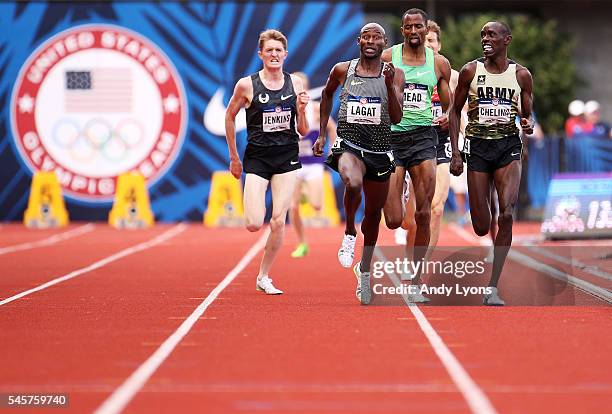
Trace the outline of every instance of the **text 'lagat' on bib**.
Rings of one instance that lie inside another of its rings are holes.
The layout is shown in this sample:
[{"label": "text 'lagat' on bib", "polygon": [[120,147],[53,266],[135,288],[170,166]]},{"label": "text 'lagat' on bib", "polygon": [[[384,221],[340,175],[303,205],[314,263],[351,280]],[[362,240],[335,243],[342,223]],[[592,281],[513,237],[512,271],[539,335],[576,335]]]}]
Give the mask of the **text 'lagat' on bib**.
[{"label": "text 'lagat' on bib", "polygon": [[377,97],[365,97],[347,96],[347,123],[366,124],[370,124],[379,125],[381,122],[381,98]]}]

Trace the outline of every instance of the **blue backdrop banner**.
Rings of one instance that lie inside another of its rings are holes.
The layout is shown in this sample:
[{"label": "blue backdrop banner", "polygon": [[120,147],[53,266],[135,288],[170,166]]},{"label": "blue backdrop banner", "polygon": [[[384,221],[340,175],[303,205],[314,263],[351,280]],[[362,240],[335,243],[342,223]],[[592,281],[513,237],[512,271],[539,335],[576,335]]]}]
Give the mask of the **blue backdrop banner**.
[{"label": "blue backdrop banner", "polygon": [[[333,64],[359,56],[356,38],[364,20],[360,4],[345,2],[286,2],[264,3],[247,2],[99,3],[35,3],[0,3],[0,103],[3,112],[0,118],[0,220],[20,220],[26,207],[32,174],[37,170],[57,171],[72,220],[105,220],[109,213],[116,177],[123,172],[137,169],[147,178],[154,215],[161,221],[200,220],[207,203],[211,176],[214,171],[229,168],[223,121],[225,109],[237,80],[260,69],[261,62],[257,54],[258,34],[268,28],[276,28],[287,35],[289,43],[285,70],[306,72],[314,90],[323,85]],[[244,122],[237,121],[239,150],[243,153],[246,143]]]}]

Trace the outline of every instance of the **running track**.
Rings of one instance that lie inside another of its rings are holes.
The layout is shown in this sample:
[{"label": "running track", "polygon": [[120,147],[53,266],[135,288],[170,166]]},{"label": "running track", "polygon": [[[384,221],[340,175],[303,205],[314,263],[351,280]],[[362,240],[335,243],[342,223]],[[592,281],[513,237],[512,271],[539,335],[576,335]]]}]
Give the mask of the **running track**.
[{"label": "running track", "polygon": [[[0,393],[70,393],[70,409],[61,412],[81,412],[332,413],[541,413],[605,412],[612,404],[612,355],[609,351],[611,318],[609,303],[570,284],[558,297],[578,306],[508,306],[500,309],[477,306],[359,306],[354,296],[353,272],[339,267],[335,255],[343,229],[310,229],[311,253],[306,259],[295,260],[288,257],[296,239],[290,228],[271,277],[286,294],[274,298],[255,292],[254,281],[261,253],[263,232],[252,234],[240,229],[207,229],[199,225],[159,225],[147,231],[116,231],[102,224],[75,224],[67,230],[29,231],[18,225],[4,224],[0,233],[0,302],[1,357]],[[541,268],[533,269],[523,256],[508,261],[499,287],[508,303],[519,304],[541,280],[549,278]],[[597,262],[597,273],[587,266],[571,272],[577,279],[589,281],[610,292],[610,260]],[[480,245],[471,230],[445,226],[440,245]],[[541,265],[567,270],[557,260],[526,249],[520,251]],[[582,248],[574,255],[588,265],[595,264]],[[535,226],[518,226],[517,234],[534,235]],[[392,245],[392,232],[382,230],[381,244]],[[611,243],[592,242],[609,253]]]}]

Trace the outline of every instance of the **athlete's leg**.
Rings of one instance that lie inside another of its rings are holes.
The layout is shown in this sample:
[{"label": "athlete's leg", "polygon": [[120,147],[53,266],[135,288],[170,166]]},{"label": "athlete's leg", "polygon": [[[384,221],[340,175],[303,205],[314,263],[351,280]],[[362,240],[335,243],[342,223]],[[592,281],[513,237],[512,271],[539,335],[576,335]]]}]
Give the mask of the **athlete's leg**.
[{"label": "athlete's leg", "polygon": [[490,182],[491,178],[489,173],[471,170],[468,170],[467,176],[468,184],[468,191],[470,206],[470,211],[473,229],[478,236],[483,236],[487,235],[490,229],[491,217],[491,213],[490,206],[491,202],[490,197]]},{"label": "athlete's leg", "polygon": [[362,257],[360,264],[360,270],[363,272],[369,272],[373,253],[378,237],[381,218],[381,212],[387,198],[387,194],[389,189],[389,181],[380,182],[366,179],[363,184],[365,199],[365,205],[364,218],[361,225],[361,230],[364,237],[364,247]]},{"label": "athlete's leg", "polygon": [[309,202],[317,214],[320,214],[322,208],[324,191],[323,186],[323,181],[324,177],[322,173],[321,175],[317,175],[311,179],[309,179],[305,182],[306,188],[306,194]]},{"label": "athlete's leg", "polygon": [[[430,231],[431,205],[435,189],[436,159],[422,160],[422,162],[409,168],[410,177],[413,184],[416,209],[415,213],[416,231],[414,261],[418,262],[422,260],[429,245]],[[414,282],[418,283],[420,275],[416,275]]]},{"label": "athlete's leg", "polygon": [[390,229],[396,229],[401,226],[405,212],[403,199],[404,183],[406,171],[404,167],[400,166],[396,166],[395,170],[391,175],[389,181],[389,188],[385,204],[384,205],[384,214],[386,226]]},{"label": "athlete's leg", "polygon": [[[438,242],[439,238],[442,216],[444,212],[444,207],[448,197],[450,178],[449,167],[450,163],[437,164],[436,171],[436,179],[435,190],[432,202],[430,229],[430,240],[429,244],[430,248],[435,248]],[[431,254],[431,250],[427,251]]]},{"label": "athlete's leg", "polygon": [[517,202],[520,184],[521,172],[521,164],[519,160],[514,160],[509,164],[496,170],[493,175],[499,202],[498,233],[495,240],[495,253],[492,274],[489,286],[496,287],[498,283],[504,263],[512,242],[512,231],[514,210]]},{"label": "athlete's leg", "polygon": [[258,277],[267,276],[270,268],[283,240],[287,212],[290,206],[296,179],[297,170],[272,176],[271,182],[273,209],[272,216],[270,220],[270,233],[267,240],[260,268]]},{"label": "athlete's leg", "polygon": [[299,243],[305,243],[305,237],[303,223],[300,216],[299,211],[300,204],[302,196],[303,190],[304,180],[297,178],[296,179],[295,189],[292,196],[290,212],[290,219],[293,226],[296,232],[298,239]]},{"label": "athlete's leg", "polygon": [[356,236],[355,219],[356,212],[360,205],[362,198],[363,176],[365,175],[366,169],[365,163],[352,153],[347,151],[342,153],[338,161],[338,170],[345,186],[344,201],[346,220],[345,234]]},{"label": "athlete's leg", "polygon": [[406,201],[406,213],[402,223],[402,227],[407,230],[406,241],[406,258],[409,260],[414,260],[414,250],[416,237],[417,225],[415,219],[416,206],[414,192],[414,187],[411,180],[409,180],[409,195]]},{"label": "athlete's leg", "polygon": [[265,199],[265,195],[269,182],[269,181],[255,174],[250,173],[246,174],[244,192],[244,200],[243,200],[246,223],[246,227],[249,231],[254,232],[259,230],[263,224],[266,212]]},{"label": "athlete's leg", "polygon": [[493,244],[494,244],[496,238],[497,232],[498,207],[498,200],[496,203],[496,196],[495,183],[491,180],[490,200],[491,200],[490,204],[491,208],[490,207],[491,215],[492,219],[489,233]]}]

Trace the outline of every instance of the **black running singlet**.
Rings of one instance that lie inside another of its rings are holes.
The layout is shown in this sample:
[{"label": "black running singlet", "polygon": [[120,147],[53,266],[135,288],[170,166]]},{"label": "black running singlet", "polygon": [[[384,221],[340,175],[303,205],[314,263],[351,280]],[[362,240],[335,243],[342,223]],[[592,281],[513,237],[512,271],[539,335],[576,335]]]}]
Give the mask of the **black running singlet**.
[{"label": "black running singlet", "polygon": [[280,90],[271,90],[265,87],[258,73],[251,75],[253,87],[253,98],[251,104],[246,110],[248,142],[260,146],[272,146],[294,144],[300,140],[296,130],[297,100],[290,74],[284,71],[284,84]]}]

